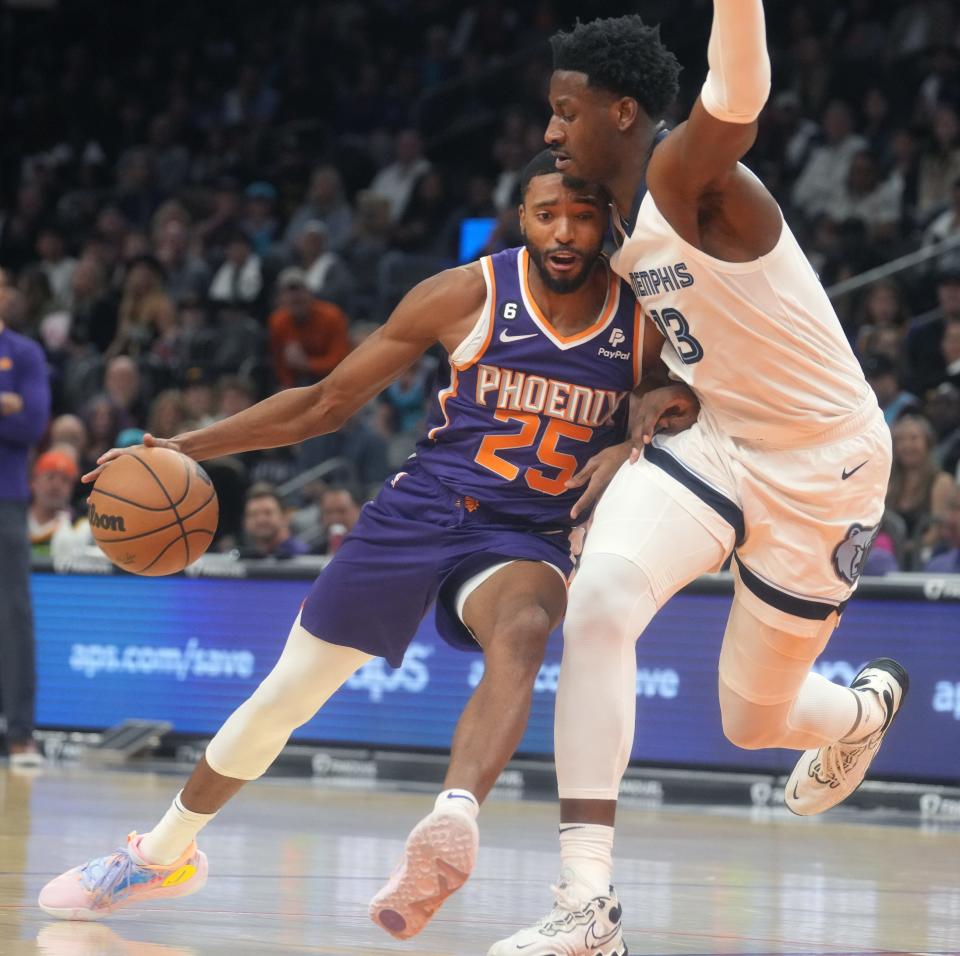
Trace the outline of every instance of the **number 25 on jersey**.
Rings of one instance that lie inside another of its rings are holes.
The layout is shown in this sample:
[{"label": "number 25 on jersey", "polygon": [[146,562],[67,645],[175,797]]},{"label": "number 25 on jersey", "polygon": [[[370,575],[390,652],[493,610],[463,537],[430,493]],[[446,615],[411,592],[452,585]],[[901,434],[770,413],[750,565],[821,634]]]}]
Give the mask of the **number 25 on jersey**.
[{"label": "number 25 on jersey", "polygon": [[565,484],[579,468],[575,456],[558,451],[557,444],[561,437],[581,442],[589,442],[593,434],[592,428],[552,418],[546,420],[541,434],[542,417],[532,413],[500,409],[493,416],[500,422],[518,421],[523,427],[515,434],[490,434],[484,437],[475,459],[477,463],[508,481],[513,481],[521,474],[521,468],[497,454],[502,451],[532,448],[540,437],[536,453],[537,460],[544,465],[557,469],[559,473],[553,477],[547,477],[540,468],[530,466],[525,469],[525,481],[531,489],[556,497],[568,490]]}]

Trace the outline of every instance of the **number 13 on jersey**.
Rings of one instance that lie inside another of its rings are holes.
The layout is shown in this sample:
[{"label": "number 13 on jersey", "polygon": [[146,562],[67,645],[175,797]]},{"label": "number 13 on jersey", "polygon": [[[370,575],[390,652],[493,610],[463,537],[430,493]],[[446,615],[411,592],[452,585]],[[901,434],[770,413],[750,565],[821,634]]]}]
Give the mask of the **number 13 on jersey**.
[{"label": "number 13 on jersey", "polygon": [[672,307],[661,310],[650,309],[649,313],[652,319],[662,334],[671,344],[682,362],[687,365],[695,364],[703,358],[704,352],[700,343],[691,333],[689,324],[685,316],[678,310]]},{"label": "number 13 on jersey", "polygon": [[[491,434],[484,437],[475,458],[477,463],[508,481],[514,481],[524,469],[526,483],[532,489],[555,497],[567,491],[566,483],[578,469],[578,459],[572,455],[558,451],[557,445],[561,437],[581,442],[589,442],[593,434],[593,428],[552,418],[544,420],[538,414],[500,409],[493,415],[500,422],[518,421],[522,426],[519,432],[512,434]],[[532,466],[522,469],[499,455],[501,451],[531,449],[537,443],[536,459],[542,464],[558,469],[559,474],[550,478],[539,468]]]}]

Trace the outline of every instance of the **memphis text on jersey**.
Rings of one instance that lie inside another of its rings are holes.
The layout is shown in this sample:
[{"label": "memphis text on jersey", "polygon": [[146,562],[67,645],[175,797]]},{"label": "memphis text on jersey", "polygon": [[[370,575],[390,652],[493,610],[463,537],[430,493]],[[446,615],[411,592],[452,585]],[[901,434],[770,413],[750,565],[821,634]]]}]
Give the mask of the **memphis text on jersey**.
[{"label": "memphis text on jersey", "polygon": [[628,393],[595,388],[486,364],[479,364],[478,369],[475,400],[478,407],[490,407],[491,403],[499,410],[521,411],[595,428],[608,421]]},{"label": "memphis text on jersey", "polygon": [[688,270],[686,263],[680,262],[661,268],[656,268],[640,271],[631,271],[630,276],[631,284],[637,297],[643,297],[690,287],[695,283],[694,277]]}]

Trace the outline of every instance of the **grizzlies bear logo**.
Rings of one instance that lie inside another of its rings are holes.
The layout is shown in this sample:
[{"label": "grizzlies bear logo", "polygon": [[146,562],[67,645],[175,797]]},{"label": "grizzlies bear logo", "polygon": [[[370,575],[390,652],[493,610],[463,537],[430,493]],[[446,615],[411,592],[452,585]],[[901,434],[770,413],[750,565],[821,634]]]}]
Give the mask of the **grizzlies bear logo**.
[{"label": "grizzlies bear logo", "polygon": [[849,528],[843,541],[834,549],[833,556],[834,568],[839,577],[851,585],[855,584],[860,576],[871,547],[879,532],[881,526],[866,527],[854,522]]}]

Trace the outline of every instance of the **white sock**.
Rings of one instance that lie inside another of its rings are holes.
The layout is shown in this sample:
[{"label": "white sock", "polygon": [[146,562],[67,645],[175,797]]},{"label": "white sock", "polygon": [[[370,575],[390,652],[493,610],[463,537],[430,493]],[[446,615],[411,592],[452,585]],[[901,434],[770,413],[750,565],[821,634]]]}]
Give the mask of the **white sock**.
[{"label": "white sock", "polygon": [[881,728],[886,717],[885,710],[876,691],[865,688],[850,691],[859,705],[856,721],[843,738],[843,742],[861,742]]},{"label": "white sock", "polygon": [[602,825],[567,823],[560,826],[561,859],[563,869],[572,871],[577,881],[589,894],[589,898],[608,895],[612,879],[612,857],[614,828]]},{"label": "white sock", "polygon": [[434,811],[440,813],[465,813],[475,820],[479,812],[479,803],[476,797],[469,791],[461,789],[449,789],[440,793],[435,802]]},{"label": "white sock", "polygon": [[170,807],[157,825],[142,837],[137,852],[146,862],[156,865],[167,865],[178,859],[195,839],[197,835],[214,817],[217,813],[207,814],[196,813],[185,808],[181,802],[182,790],[174,799]]}]

